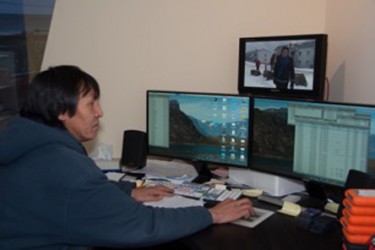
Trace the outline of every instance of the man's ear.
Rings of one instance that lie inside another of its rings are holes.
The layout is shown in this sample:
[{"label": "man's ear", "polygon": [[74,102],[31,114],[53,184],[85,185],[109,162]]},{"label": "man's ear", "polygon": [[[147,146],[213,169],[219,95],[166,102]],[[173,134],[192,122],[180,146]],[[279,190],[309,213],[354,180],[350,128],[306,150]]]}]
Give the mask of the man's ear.
[{"label": "man's ear", "polygon": [[67,115],[66,113],[62,113],[64,114],[60,114],[58,117],[59,120],[62,121],[66,120],[68,116]]}]

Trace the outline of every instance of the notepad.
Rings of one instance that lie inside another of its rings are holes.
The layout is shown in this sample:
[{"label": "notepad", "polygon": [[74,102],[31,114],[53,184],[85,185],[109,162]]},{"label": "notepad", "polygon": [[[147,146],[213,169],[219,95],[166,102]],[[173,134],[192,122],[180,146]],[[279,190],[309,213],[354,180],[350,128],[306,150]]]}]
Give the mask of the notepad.
[{"label": "notepad", "polygon": [[292,202],[285,201],[284,200],[283,205],[281,210],[278,210],[278,212],[288,215],[296,217],[297,216],[300,214],[302,210],[301,206],[300,206],[297,204],[292,203]]},{"label": "notepad", "polygon": [[246,219],[241,219],[233,222],[231,223],[235,224],[251,228],[255,227],[262,222],[271,216],[275,212],[268,210],[255,207],[254,206],[255,215],[252,216]]}]

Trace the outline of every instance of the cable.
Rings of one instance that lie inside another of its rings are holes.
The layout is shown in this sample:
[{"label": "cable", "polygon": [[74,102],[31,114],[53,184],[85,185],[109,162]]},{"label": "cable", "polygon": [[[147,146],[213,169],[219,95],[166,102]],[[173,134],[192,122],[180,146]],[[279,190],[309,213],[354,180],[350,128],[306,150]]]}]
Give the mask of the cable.
[{"label": "cable", "polygon": [[330,92],[330,83],[328,78],[326,76],[325,81],[325,94],[324,101],[328,101]]}]

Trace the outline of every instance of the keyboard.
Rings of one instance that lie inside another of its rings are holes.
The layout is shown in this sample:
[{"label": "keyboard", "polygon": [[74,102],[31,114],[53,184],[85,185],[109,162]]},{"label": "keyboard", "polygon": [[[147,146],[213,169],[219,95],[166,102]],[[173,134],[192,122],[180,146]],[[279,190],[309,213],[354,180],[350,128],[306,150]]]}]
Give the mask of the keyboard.
[{"label": "keyboard", "polygon": [[228,198],[236,200],[242,195],[242,191],[239,189],[235,189],[227,190],[225,189],[212,187],[207,185],[188,182],[180,183],[173,183],[168,181],[160,180],[156,181],[154,180],[148,183],[152,186],[157,185],[164,185],[174,190],[174,194],[182,196],[197,199],[202,199],[208,201],[222,201]]},{"label": "keyboard", "polygon": [[228,198],[231,199],[236,200],[242,195],[242,191],[238,189],[233,189],[231,190],[224,190],[217,199],[218,201],[222,201]]},{"label": "keyboard", "polygon": [[228,198],[229,199],[237,200],[242,194],[242,191],[238,189],[227,190],[225,189],[220,189],[199,184],[193,183],[182,183],[184,184],[180,184],[176,185],[173,189],[174,189],[175,194],[183,196],[188,197],[199,199],[208,200],[219,201],[223,201]]},{"label": "keyboard", "polygon": [[174,193],[177,195],[183,196],[196,199],[201,199],[203,195],[209,191],[210,187],[209,186],[195,183],[188,182],[180,183],[174,183],[169,181],[163,180],[152,180],[148,182],[147,186],[163,185],[174,190]]},{"label": "keyboard", "polygon": [[199,199],[207,192],[209,191],[210,187],[203,185],[192,183],[181,183],[183,184],[179,184],[171,188],[174,189],[175,194],[183,196],[188,197]]},{"label": "keyboard", "polygon": [[210,188],[203,196],[202,198],[205,200],[210,201],[222,201],[228,198],[231,199],[237,200],[242,194],[242,191],[238,189],[227,190],[225,189]]}]

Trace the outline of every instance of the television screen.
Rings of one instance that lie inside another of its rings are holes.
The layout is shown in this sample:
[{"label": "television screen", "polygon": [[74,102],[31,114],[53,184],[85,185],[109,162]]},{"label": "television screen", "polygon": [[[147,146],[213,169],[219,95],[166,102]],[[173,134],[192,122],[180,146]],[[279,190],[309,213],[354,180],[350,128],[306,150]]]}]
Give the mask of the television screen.
[{"label": "television screen", "polygon": [[147,129],[149,146],[148,151],[150,155],[162,156],[172,158],[183,159],[205,163],[211,163],[224,164],[232,166],[244,167],[248,167],[248,155],[250,115],[250,97],[237,95],[180,92],[160,91],[149,90],[147,93]]},{"label": "television screen", "polygon": [[310,180],[336,186],[344,186],[350,168],[375,176],[375,106],[352,104],[345,104],[315,101],[262,98],[254,98],[253,109],[253,130],[252,167],[257,170],[306,180]]},{"label": "television screen", "polygon": [[242,94],[250,94],[256,96],[277,96],[308,99],[315,99],[322,100],[324,96],[327,44],[327,35],[323,34],[313,34],[309,35],[282,36],[266,37],[258,37],[240,38],[239,59],[238,91]]}]

